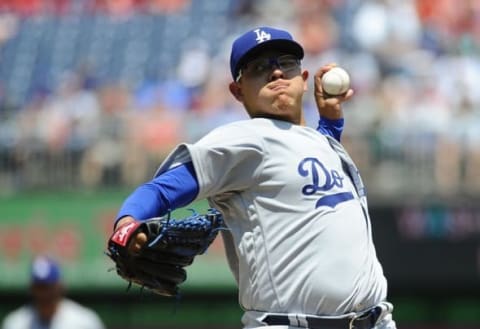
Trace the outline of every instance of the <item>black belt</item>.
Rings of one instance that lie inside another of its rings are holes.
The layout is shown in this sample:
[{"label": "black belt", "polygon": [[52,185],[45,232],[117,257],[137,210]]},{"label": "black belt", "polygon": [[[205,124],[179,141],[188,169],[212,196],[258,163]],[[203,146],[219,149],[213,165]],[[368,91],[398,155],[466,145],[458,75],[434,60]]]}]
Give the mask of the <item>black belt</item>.
[{"label": "black belt", "polygon": [[261,321],[269,325],[283,325],[308,328],[309,329],[372,329],[376,324],[382,311],[381,307],[376,307],[356,317],[346,318],[326,318],[310,316],[303,316],[301,320],[298,316],[296,319],[292,319],[293,316],[272,314],[266,315]]}]

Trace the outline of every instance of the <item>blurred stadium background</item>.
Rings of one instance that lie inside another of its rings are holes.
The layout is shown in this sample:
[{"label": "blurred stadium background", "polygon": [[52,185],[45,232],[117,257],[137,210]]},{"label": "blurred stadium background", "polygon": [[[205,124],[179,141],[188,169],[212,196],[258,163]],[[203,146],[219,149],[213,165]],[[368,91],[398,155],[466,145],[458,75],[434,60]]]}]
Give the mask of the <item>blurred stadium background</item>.
[{"label": "blurred stadium background", "polygon": [[[179,301],[167,300],[134,290],[125,294],[125,284],[108,270],[111,264],[102,253],[118,205],[135,185],[146,180],[173,146],[181,141],[194,141],[218,125],[247,117],[228,92],[229,74],[228,59],[232,37],[255,25],[271,25],[290,29],[307,50],[304,66],[312,72],[322,64],[334,61],[351,72],[356,96],[345,108],[346,124],[343,140],[362,171],[369,193],[377,250],[390,283],[390,298],[396,305],[395,316],[400,328],[480,328],[480,0],[256,0],[0,0],[0,319],[12,309],[27,301],[28,263],[33,254],[46,252],[56,256],[64,267],[69,296],[96,310],[109,328],[240,328],[240,315],[233,279],[227,269],[220,241],[193,265]],[[318,120],[311,93],[304,98],[309,126]],[[206,203],[197,203],[196,209],[206,208]]]}]

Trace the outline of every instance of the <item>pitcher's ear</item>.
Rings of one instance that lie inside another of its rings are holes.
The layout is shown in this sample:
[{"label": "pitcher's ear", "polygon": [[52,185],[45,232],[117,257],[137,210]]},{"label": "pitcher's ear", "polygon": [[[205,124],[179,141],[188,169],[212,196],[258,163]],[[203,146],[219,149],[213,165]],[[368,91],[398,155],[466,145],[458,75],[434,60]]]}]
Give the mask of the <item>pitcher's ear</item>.
[{"label": "pitcher's ear", "polygon": [[238,83],[234,82],[231,82],[229,85],[229,89],[232,95],[240,102],[244,101],[243,100],[243,94],[241,88]]},{"label": "pitcher's ear", "polygon": [[308,89],[308,85],[307,81],[309,76],[309,72],[306,70],[305,69],[302,73],[302,78],[304,81],[304,91],[306,92]]}]

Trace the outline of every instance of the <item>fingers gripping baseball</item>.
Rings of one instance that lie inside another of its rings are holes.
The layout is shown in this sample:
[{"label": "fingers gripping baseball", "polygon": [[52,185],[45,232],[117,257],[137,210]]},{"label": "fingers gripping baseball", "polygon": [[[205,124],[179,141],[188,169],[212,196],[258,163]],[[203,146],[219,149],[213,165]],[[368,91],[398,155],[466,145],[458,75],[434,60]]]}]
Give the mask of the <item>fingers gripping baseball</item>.
[{"label": "fingers gripping baseball", "polygon": [[338,95],[331,95],[325,92],[322,83],[322,77],[329,71],[333,68],[338,66],[334,63],[330,63],[321,67],[314,75],[314,91],[315,99],[320,116],[330,119],[339,119],[343,117],[343,113],[341,105],[344,102],[348,100],[352,97],[354,93],[353,89],[349,88],[345,93]]}]

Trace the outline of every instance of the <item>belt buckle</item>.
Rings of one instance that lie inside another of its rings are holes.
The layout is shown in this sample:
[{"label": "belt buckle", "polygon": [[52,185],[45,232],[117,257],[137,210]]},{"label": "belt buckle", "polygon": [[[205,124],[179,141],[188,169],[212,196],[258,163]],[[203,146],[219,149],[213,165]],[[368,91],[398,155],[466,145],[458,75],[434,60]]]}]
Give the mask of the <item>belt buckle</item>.
[{"label": "belt buckle", "polygon": [[[377,308],[373,308],[369,310],[362,313],[357,313],[353,315],[349,322],[349,329],[355,329],[355,321],[360,320],[365,320],[369,319],[373,316],[375,316],[374,312],[373,310]],[[376,324],[374,323],[368,328],[373,328],[375,325]],[[378,320],[378,317],[374,317],[375,321]],[[363,328],[364,326],[362,325],[361,327]]]},{"label": "belt buckle", "polygon": [[349,326],[348,329],[354,329],[355,327],[354,322],[362,315],[358,316],[360,315],[356,315],[352,316],[352,317],[349,322]]}]

